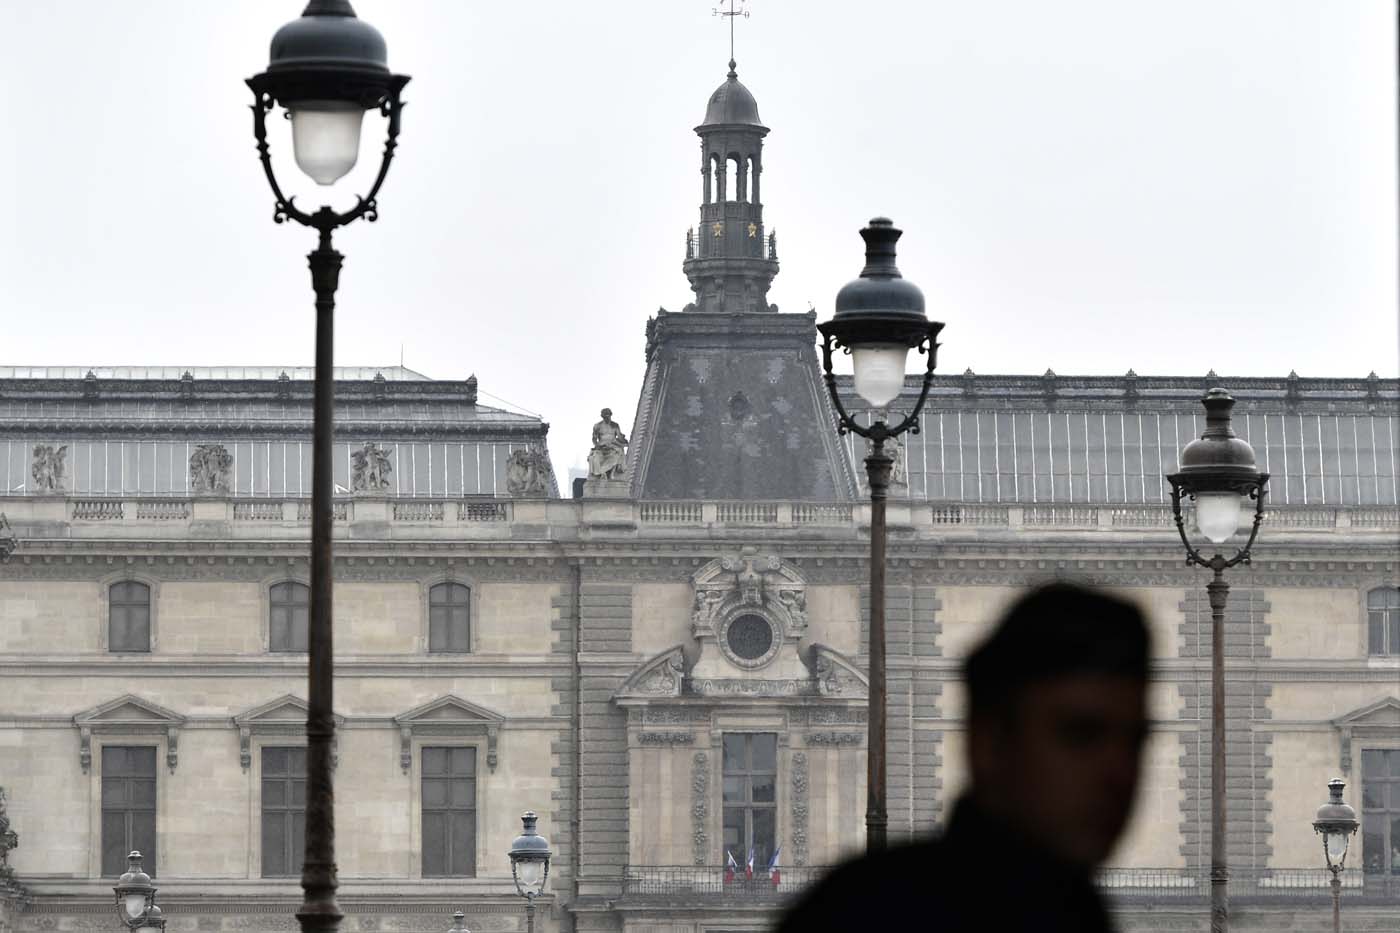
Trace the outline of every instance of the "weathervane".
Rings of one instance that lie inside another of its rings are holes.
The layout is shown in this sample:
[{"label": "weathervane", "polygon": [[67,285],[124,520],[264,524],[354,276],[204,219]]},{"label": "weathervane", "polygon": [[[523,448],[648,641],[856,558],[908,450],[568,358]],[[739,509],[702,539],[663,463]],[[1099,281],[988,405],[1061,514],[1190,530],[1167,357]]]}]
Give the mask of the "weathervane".
[{"label": "weathervane", "polygon": [[712,15],[728,18],[730,31],[730,50],[731,70],[734,66],[734,26],[735,18],[741,16],[747,18],[751,15],[745,7],[748,0],[728,0],[729,9],[725,10],[723,6],[712,8]]}]

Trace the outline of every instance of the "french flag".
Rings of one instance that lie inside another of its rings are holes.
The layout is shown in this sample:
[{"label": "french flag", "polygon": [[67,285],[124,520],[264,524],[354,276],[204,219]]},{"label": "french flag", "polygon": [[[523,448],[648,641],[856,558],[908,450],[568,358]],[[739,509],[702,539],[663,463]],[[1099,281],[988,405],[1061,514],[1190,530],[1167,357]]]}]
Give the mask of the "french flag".
[{"label": "french flag", "polygon": [[769,861],[768,870],[772,884],[776,888],[780,883],[780,877],[779,858],[781,850],[780,844],[775,850]]},{"label": "french flag", "polygon": [[746,879],[752,879],[754,871],[755,854],[755,850],[751,847],[749,851],[745,868],[746,874]]},{"label": "french flag", "polygon": [[724,883],[727,884],[734,882],[738,866],[731,852],[726,849],[726,855],[727,861],[724,876]]}]

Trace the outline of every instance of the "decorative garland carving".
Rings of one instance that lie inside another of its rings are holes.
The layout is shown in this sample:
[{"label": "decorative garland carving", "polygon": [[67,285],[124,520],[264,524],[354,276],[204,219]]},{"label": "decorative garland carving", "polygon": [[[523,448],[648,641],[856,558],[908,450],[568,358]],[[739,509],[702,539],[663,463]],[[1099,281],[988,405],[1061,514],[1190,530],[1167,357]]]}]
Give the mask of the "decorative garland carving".
[{"label": "decorative garland carving", "polygon": [[861,733],[847,732],[816,732],[807,734],[805,738],[806,744],[810,746],[855,746],[861,744],[864,737]]},{"label": "decorative garland carving", "polygon": [[682,744],[689,745],[694,743],[694,734],[686,732],[640,732],[637,737],[640,745],[673,745]]},{"label": "decorative garland carving", "polygon": [[806,753],[798,751],[793,753],[791,761],[791,774],[792,796],[791,808],[792,822],[791,836],[794,864],[798,866],[806,866],[808,855],[808,761]]},{"label": "decorative garland carving", "polygon": [[696,866],[704,866],[708,864],[708,837],[707,832],[709,775],[708,754],[703,751],[697,751],[693,756],[692,793],[693,862]]}]

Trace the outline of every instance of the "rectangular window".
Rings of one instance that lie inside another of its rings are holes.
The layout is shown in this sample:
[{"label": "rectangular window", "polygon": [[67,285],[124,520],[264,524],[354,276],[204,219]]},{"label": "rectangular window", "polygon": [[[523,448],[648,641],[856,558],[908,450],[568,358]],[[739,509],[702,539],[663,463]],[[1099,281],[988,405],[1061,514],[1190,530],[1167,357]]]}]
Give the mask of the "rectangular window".
[{"label": "rectangular window", "polygon": [[730,853],[742,867],[752,851],[756,873],[765,869],[776,845],[776,781],[777,735],[773,733],[728,733],[723,735],[723,827],[725,852],[720,854],[722,864]]},{"label": "rectangular window", "polygon": [[429,593],[429,651],[434,652],[451,652],[464,653],[470,651],[469,629],[470,607],[470,589],[463,584],[447,582],[431,586]]},{"label": "rectangular window", "polygon": [[261,754],[262,877],[300,876],[302,870],[305,844],[306,768],[306,747],[264,747]]},{"label": "rectangular window", "polygon": [[108,592],[109,603],[108,650],[114,652],[150,652],[150,589],[146,584],[135,581],[123,581],[111,585]]},{"label": "rectangular window", "polygon": [[155,820],[156,808],[156,748],[152,746],[104,746],[101,755],[101,806],[102,872],[103,876],[117,876],[126,871],[126,857],[133,850],[142,853],[144,870],[152,876],[156,874]]},{"label": "rectangular window", "polygon": [[476,833],[476,749],[468,747],[423,747],[422,752],[422,803],[421,807],[422,873],[424,877],[469,877],[475,875]]},{"label": "rectangular window", "polygon": [[1386,874],[1400,876],[1400,749],[1367,749],[1362,752],[1362,844],[1361,863],[1366,874]]}]

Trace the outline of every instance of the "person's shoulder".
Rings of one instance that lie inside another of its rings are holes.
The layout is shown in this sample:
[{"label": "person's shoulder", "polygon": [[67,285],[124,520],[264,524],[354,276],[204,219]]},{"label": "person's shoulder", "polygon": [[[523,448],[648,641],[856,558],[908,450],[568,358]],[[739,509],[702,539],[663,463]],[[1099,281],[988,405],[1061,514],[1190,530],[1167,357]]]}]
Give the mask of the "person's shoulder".
[{"label": "person's shoulder", "polygon": [[828,929],[850,929],[850,924],[858,920],[864,922],[876,919],[884,904],[890,907],[903,901],[891,898],[915,885],[926,885],[929,878],[938,876],[929,872],[930,867],[945,857],[946,848],[937,838],[895,846],[879,853],[864,855],[841,864],[825,875],[785,911],[777,933],[795,933]]}]

